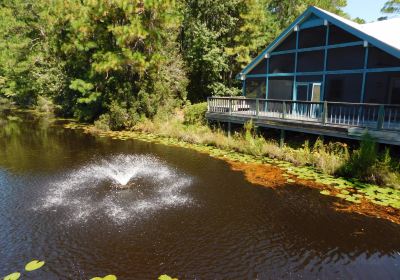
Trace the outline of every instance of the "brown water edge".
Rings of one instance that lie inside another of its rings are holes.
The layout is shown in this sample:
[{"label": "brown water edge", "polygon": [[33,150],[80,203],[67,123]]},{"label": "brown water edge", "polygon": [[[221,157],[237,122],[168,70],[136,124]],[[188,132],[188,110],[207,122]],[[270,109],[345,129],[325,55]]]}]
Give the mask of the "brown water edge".
[{"label": "brown water edge", "polygon": [[115,140],[120,140],[125,141],[131,139],[162,144],[166,145],[192,149],[196,151],[224,161],[228,163],[233,171],[238,171],[243,173],[247,181],[253,184],[278,190],[283,187],[303,187],[330,192],[329,196],[332,200],[332,206],[337,211],[352,213],[356,213],[367,216],[377,218],[384,219],[400,225],[400,209],[378,205],[371,202],[367,199],[363,198],[356,204],[334,196],[341,193],[341,191],[331,186],[319,183],[312,180],[301,179],[294,175],[287,173],[284,169],[270,163],[265,163],[260,160],[254,160],[252,156],[240,154],[236,152],[230,151],[241,156],[232,160],[232,156],[222,153],[218,148],[205,145],[189,143],[184,141],[160,135],[135,131],[103,131],[99,130],[92,125],[78,124],[69,120],[64,127],[68,129],[81,129],[83,133],[103,137],[109,137]]},{"label": "brown water edge", "polygon": [[[279,167],[268,164],[245,163],[227,160],[233,170],[243,172],[247,181],[260,186],[276,189],[284,187],[305,187],[320,190],[320,191],[329,190],[333,196],[340,194],[340,191],[332,187],[330,188],[325,185],[309,180],[300,179],[293,175],[288,175]],[[370,202],[366,199],[362,199],[360,204],[351,203],[339,198],[332,198],[334,199],[333,206],[335,210],[350,213],[356,213],[367,216],[372,217],[385,219],[397,224],[400,224],[400,209],[396,209],[392,207],[384,207]],[[294,181],[288,184],[288,178]]]}]

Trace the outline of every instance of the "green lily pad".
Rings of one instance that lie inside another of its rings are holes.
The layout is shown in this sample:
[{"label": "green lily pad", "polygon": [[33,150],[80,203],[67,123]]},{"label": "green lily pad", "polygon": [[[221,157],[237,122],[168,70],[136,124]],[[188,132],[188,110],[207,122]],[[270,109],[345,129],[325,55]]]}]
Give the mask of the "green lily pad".
[{"label": "green lily pad", "polygon": [[161,275],[158,279],[159,280],[179,280],[177,278],[173,278],[169,276],[164,274],[165,275]]},{"label": "green lily pad", "polygon": [[21,274],[19,272],[15,272],[13,273],[8,275],[4,277],[4,280],[18,280],[20,278]]},{"label": "green lily pad", "polygon": [[290,183],[295,183],[295,180],[291,179],[287,179],[287,182]]},{"label": "green lily pad", "polygon": [[117,280],[117,277],[114,275],[108,275],[104,277],[96,277],[89,279],[92,280]]},{"label": "green lily pad", "polygon": [[331,192],[327,190],[322,190],[324,191],[320,191],[320,194],[325,195],[330,195],[331,193]]},{"label": "green lily pad", "polygon": [[28,271],[33,271],[38,269],[42,267],[45,263],[44,261],[32,260],[34,261],[32,261],[27,264],[26,263],[25,270]]}]

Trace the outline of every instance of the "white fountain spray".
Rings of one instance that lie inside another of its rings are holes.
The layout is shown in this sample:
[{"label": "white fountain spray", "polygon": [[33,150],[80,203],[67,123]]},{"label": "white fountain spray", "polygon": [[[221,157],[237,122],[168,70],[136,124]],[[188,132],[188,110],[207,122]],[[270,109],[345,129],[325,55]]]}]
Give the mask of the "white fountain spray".
[{"label": "white fountain spray", "polygon": [[[105,159],[94,161],[77,170],[71,172],[61,180],[52,184],[48,190],[39,209],[50,209],[55,211],[59,208],[66,209],[73,221],[82,221],[90,217],[102,219],[106,215],[116,222],[122,222],[133,219],[140,219],[149,214],[153,214],[158,210],[190,204],[192,200],[185,192],[186,188],[191,185],[191,178],[179,173],[164,162],[152,156],[139,155],[119,155]],[[109,186],[117,186],[128,189],[119,191],[113,190]],[[143,186],[139,182],[144,182]]]}]

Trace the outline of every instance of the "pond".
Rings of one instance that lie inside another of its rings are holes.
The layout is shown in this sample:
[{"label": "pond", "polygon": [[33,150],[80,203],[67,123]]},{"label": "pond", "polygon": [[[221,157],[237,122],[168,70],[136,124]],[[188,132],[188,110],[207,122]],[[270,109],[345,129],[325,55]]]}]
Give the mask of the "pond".
[{"label": "pond", "polygon": [[28,114],[18,114],[18,116],[3,116],[0,122],[0,277],[15,271],[21,271],[26,263],[33,259],[46,260],[45,266],[22,279],[87,279],[113,273],[120,279],[155,279],[163,273],[182,279],[308,279],[315,278],[330,279],[400,279],[400,226],[385,220],[336,211],[331,198],[320,195],[319,191],[304,187],[271,189],[248,183],[241,172],[232,171],[226,162],[186,149],[138,141],[124,141],[102,138],[63,128],[63,121],[51,121]]}]

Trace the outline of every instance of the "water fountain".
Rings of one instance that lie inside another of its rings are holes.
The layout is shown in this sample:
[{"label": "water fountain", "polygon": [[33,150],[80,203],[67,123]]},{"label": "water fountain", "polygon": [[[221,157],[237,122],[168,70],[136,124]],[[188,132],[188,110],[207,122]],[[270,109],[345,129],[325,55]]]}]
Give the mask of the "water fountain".
[{"label": "water fountain", "polygon": [[88,164],[69,173],[61,179],[51,184],[44,197],[40,209],[50,209],[54,211],[61,209],[67,210],[69,219],[80,221],[90,218],[102,218],[106,216],[117,222],[122,222],[134,219],[139,219],[162,209],[186,205],[190,203],[191,199],[185,190],[191,183],[191,178],[179,172],[164,162],[154,157],[146,155],[117,155],[105,159],[93,160]]}]

